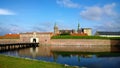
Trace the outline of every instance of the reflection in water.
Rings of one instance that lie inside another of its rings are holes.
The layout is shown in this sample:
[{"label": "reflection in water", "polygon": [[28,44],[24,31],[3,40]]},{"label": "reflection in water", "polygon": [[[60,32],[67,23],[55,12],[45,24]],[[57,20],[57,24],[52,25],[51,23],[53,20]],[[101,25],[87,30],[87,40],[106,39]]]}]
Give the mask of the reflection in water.
[{"label": "reflection in water", "polygon": [[[53,46],[41,46],[32,48],[22,49],[18,51],[12,51],[2,53],[5,54],[9,55],[22,57],[34,59],[47,61],[52,62],[56,62],[58,63],[71,65],[78,66],[82,66],[90,68],[120,68],[119,62],[120,64],[120,53],[95,53],[97,54],[89,53],[83,53],[77,52],[75,51],[77,49],[74,49],[74,52],[73,50],[72,52],[69,48],[65,50],[69,51],[70,51],[70,52],[54,51],[53,52],[53,48],[52,50]],[[71,47],[74,48],[74,47],[75,46]],[[54,49],[55,51],[55,46]]]},{"label": "reflection in water", "polygon": [[38,52],[38,48],[37,47],[33,47],[31,48],[30,49],[30,53],[31,53],[33,58],[35,58]]}]

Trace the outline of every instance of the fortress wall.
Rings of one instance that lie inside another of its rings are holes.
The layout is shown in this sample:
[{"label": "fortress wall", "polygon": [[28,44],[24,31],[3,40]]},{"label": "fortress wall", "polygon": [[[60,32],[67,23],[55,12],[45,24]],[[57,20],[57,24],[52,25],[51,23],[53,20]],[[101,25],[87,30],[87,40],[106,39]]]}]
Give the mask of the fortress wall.
[{"label": "fortress wall", "polygon": [[15,43],[20,42],[20,39],[0,39],[0,43]]},{"label": "fortress wall", "polygon": [[21,34],[20,37],[20,41],[24,42],[22,43],[26,42],[30,42],[30,38],[34,36],[31,34]]},{"label": "fortress wall", "polygon": [[111,40],[97,39],[51,39],[51,44],[56,45],[111,45]]},{"label": "fortress wall", "polygon": [[39,35],[38,36],[40,45],[41,44],[46,44],[50,43],[50,38],[51,38],[50,34],[41,34]]},{"label": "fortress wall", "polygon": [[[63,50],[67,51],[65,50],[70,51],[75,51],[90,52],[107,52],[116,51],[115,46],[120,44],[120,41],[118,40],[111,40],[97,39],[51,39],[51,41],[50,45],[55,45],[50,48],[54,51],[65,51]],[[74,47],[74,48],[71,47],[75,46]],[[114,46],[114,51],[113,49]],[[118,50],[118,47],[117,48]]]},{"label": "fortress wall", "polygon": [[119,51],[120,53],[120,40],[111,40],[111,51],[114,52],[118,52]]},{"label": "fortress wall", "polygon": [[[24,34],[20,34],[20,39],[0,39],[0,43],[15,43],[19,42],[20,44],[20,42],[24,43],[28,43],[31,42],[31,38],[33,38],[33,33],[22,33]],[[51,35],[48,33],[38,33],[40,34],[36,34],[36,38],[38,38],[39,43],[42,44],[46,44],[50,43],[50,41]]]},{"label": "fortress wall", "polygon": [[[51,38],[50,34],[36,34],[36,39],[37,37],[40,44],[45,44],[50,42],[50,38]],[[20,36],[20,40],[23,42],[30,42],[31,38],[33,38],[33,34],[21,34]]]},{"label": "fortress wall", "polygon": [[[120,45],[119,47],[120,43],[120,40],[112,40],[98,39],[51,39],[51,38],[50,34],[37,34],[37,38],[39,39],[39,44],[42,45],[40,44],[45,45],[54,45],[50,47],[53,49],[51,50],[57,50],[55,51],[60,50],[58,51],[62,50],[60,51],[69,50],[67,51],[72,50],[80,51],[84,52],[82,51],[89,52],[105,52],[116,51],[120,50]],[[0,43],[18,43],[22,42],[23,43],[30,42],[30,40],[33,36],[33,34],[21,34],[20,37],[20,39],[0,39]],[[72,48],[72,46],[74,46],[77,48]]]}]

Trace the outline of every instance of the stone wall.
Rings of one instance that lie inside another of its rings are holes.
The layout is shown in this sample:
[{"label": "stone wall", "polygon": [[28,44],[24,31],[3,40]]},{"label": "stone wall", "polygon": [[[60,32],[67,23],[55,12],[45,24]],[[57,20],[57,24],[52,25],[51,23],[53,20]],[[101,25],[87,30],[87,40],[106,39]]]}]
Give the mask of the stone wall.
[{"label": "stone wall", "polygon": [[49,44],[56,45],[111,45],[111,40],[97,39],[51,39],[51,43]]},{"label": "stone wall", "polygon": [[[44,44],[49,43],[51,35],[50,37],[50,34],[48,34],[38,33],[37,35],[36,33],[36,38],[38,38],[40,44]],[[20,35],[20,40],[23,42],[30,42],[30,39],[33,38],[33,34],[32,33],[28,34],[25,33]]]},{"label": "stone wall", "polygon": [[[71,51],[75,51],[90,52],[108,52],[113,51],[111,52],[120,51],[120,41],[118,40],[111,40],[97,39],[50,39],[50,35],[48,34],[39,34],[38,36],[37,34],[37,38],[39,38],[39,44],[42,45],[40,44],[45,45],[54,45],[50,47],[52,48],[51,49],[54,51],[62,51],[66,50]],[[24,34],[26,35],[23,35],[19,38],[21,39],[0,39],[0,43],[18,43],[23,42],[21,43],[26,42],[30,42],[30,38],[32,37],[32,34],[27,34],[29,35]],[[71,47],[76,46],[73,48]]]},{"label": "stone wall", "polygon": [[[118,45],[120,45],[120,41],[118,40],[111,40],[97,39],[51,39],[50,45],[55,45],[51,47],[53,51],[65,51],[63,50],[67,51],[66,50],[71,51],[75,51],[90,52],[109,52],[113,51],[111,52],[119,51],[120,50],[120,46]],[[74,47],[74,48],[71,47],[75,46]]]},{"label": "stone wall", "polygon": [[114,52],[120,52],[120,40],[111,40],[111,51]]},{"label": "stone wall", "polygon": [[19,43],[20,41],[20,39],[0,39],[0,44],[5,43]]},{"label": "stone wall", "polygon": [[20,34],[20,41],[24,42],[22,43],[26,42],[30,42],[30,38],[34,37],[33,36],[33,34]]}]

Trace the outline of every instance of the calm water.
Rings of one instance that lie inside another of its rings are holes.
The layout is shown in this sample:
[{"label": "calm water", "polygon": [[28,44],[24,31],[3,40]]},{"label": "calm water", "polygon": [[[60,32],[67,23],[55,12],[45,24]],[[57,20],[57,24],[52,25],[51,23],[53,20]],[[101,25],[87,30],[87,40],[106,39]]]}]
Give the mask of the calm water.
[{"label": "calm water", "polygon": [[[50,46],[40,46],[36,48],[29,48],[13,51],[4,52],[0,53],[1,54],[3,54],[13,56],[27,58],[41,60],[45,61],[54,62],[62,64],[66,64],[76,66],[91,68],[120,68],[120,53],[104,54],[89,54],[91,53],[87,54],[86,52],[86,54],[78,52],[75,51],[75,50],[71,52],[64,52],[59,51],[57,52],[53,51],[52,47]],[[69,48],[63,51],[69,50],[70,51]],[[74,49],[74,46],[73,47]]]}]

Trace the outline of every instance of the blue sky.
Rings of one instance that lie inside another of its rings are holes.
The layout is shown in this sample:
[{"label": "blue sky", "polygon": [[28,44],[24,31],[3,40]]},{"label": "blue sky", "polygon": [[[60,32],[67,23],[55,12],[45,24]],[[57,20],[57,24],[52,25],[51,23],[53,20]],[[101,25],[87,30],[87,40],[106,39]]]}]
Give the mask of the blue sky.
[{"label": "blue sky", "polygon": [[0,0],[0,35],[3,35],[7,33],[12,33],[31,32],[35,31],[40,32],[52,32],[53,30],[54,23],[56,22],[60,30],[61,29],[77,29],[77,25],[79,21],[81,28],[91,28],[93,29],[93,33],[97,31],[120,31],[120,13],[119,15],[120,9],[120,0]]}]

